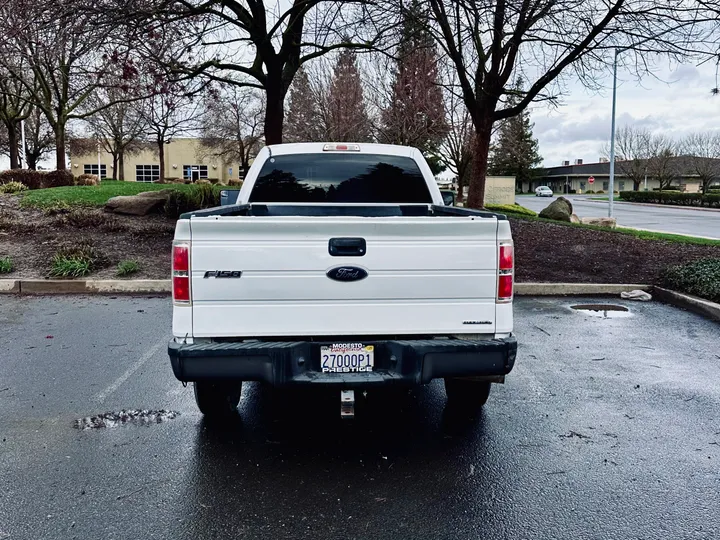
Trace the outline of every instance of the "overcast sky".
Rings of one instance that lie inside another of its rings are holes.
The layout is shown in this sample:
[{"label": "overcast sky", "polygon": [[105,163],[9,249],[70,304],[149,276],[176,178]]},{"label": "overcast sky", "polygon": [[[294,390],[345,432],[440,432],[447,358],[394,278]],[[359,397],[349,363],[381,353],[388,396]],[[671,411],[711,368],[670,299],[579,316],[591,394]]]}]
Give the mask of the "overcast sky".
[{"label": "overcast sky", "polygon": [[[674,137],[681,137],[691,132],[715,130],[720,129],[720,96],[712,96],[710,91],[716,84],[714,65],[695,66],[683,65],[674,69],[668,68],[657,70],[657,78],[645,78],[640,85],[626,72],[618,71],[616,128],[631,124]],[[546,166],[561,165],[563,160],[583,159],[585,163],[597,162],[603,146],[610,139],[612,98],[611,77],[605,80],[606,89],[600,94],[589,92],[577,83],[566,88],[567,95],[558,108],[537,107],[532,110],[531,119],[535,124],[534,135],[539,141],[540,153]]]}]

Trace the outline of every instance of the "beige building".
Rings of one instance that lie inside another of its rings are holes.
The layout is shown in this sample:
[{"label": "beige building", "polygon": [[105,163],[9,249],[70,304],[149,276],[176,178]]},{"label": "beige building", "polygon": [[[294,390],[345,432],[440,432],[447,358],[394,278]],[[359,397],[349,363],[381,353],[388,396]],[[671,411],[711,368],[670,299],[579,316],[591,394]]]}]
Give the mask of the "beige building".
[{"label": "beige building", "polygon": [[[239,163],[227,163],[221,158],[211,156],[212,152],[205,148],[201,148],[200,139],[178,138],[165,145],[165,178],[202,179],[216,179],[225,184],[231,179],[238,179],[240,171]],[[129,181],[150,182],[159,180],[160,169],[157,149],[148,149],[124,156],[124,180]],[[113,159],[110,153],[101,150],[99,157],[97,151],[79,155],[70,155],[71,169],[74,176],[85,174],[94,174],[104,178],[119,178],[119,172],[113,170]]]}]

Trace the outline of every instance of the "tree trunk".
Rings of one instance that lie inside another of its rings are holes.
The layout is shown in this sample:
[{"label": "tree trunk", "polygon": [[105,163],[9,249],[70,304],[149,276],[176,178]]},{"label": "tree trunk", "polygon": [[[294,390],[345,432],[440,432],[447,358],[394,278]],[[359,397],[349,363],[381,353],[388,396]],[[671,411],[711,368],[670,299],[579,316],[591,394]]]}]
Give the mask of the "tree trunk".
[{"label": "tree trunk", "polygon": [[468,189],[468,193],[466,207],[471,208],[483,208],[485,197],[486,178],[488,170],[488,159],[490,147],[492,130],[492,117],[487,115],[480,118],[476,125],[476,135],[472,158],[473,162]]},{"label": "tree trunk", "polygon": [[9,154],[10,160],[10,169],[17,169],[21,168],[20,161],[19,144],[17,128],[17,124],[15,122],[11,122],[5,125],[8,133]]},{"label": "tree trunk", "polygon": [[56,170],[67,170],[66,153],[66,147],[65,122],[59,122],[53,127],[55,131],[56,155]]},{"label": "tree trunk", "polygon": [[121,175],[118,171],[118,164],[119,160],[118,153],[116,153],[112,155],[113,160],[112,169],[112,178],[116,180],[122,180],[124,179],[120,177]]},{"label": "tree trunk", "polygon": [[159,166],[159,180],[164,182],[165,174],[164,151],[164,140],[159,138],[157,142],[158,144]]},{"label": "tree trunk", "polygon": [[639,191],[640,189],[640,181],[633,181],[633,187],[634,191]]},{"label": "tree trunk", "polygon": [[26,168],[30,169],[31,170],[37,170],[37,166],[38,156],[33,153],[29,152],[26,152]]},{"label": "tree trunk", "polygon": [[276,84],[272,83],[266,88],[266,106],[264,124],[264,131],[265,141],[267,145],[274,144],[281,144],[283,140],[284,104],[284,94],[282,91],[282,83],[278,80]]}]

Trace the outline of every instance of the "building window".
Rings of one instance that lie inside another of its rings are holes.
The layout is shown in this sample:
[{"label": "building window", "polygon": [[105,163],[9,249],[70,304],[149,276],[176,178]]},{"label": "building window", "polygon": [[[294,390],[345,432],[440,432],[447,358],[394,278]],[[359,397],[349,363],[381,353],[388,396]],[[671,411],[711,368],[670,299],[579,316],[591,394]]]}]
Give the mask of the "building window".
[{"label": "building window", "polygon": [[609,181],[604,181],[603,184],[603,190],[606,191],[609,189]]},{"label": "building window", "polygon": [[148,182],[159,181],[160,169],[159,165],[136,165],[136,182]]},{"label": "building window", "polygon": [[208,179],[208,169],[207,165],[183,165],[183,178],[193,180],[204,179]]},{"label": "building window", "polygon": [[620,181],[619,184],[619,191],[624,191],[625,189],[625,183],[624,181]]},{"label": "building window", "polygon": [[580,189],[581,191],[585,191],[586,185],[587,184],[583,181],[581,181],[580,184]]},{"label": "building window", "polygon": [[102,179],[107,179],[107,174],[106,165],[102,163],[100,170],[100,175],[98,175],[98,164],[84,164],[84,174],[90,174],[98,176]]}]

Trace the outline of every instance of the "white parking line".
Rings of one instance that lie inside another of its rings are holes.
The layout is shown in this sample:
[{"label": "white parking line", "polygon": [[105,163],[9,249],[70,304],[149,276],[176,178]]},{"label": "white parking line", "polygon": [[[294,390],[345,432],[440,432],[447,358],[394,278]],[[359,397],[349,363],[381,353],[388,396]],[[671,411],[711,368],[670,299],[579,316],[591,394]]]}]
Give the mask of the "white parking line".
[{"label": "white parking line", "polygon": [[165,345],[166,347],[168,340],[164,339],[153,346],[134,363],[121,375],[111,384],[93,397],[93,401],[100,403],[105,400],[107,396],[114,392],[132,375]]}]

